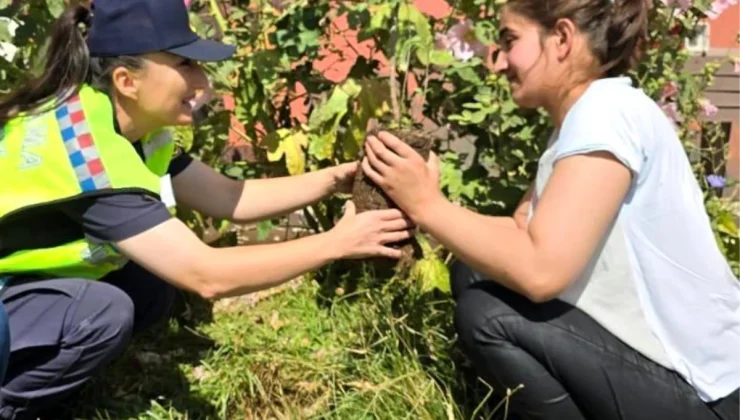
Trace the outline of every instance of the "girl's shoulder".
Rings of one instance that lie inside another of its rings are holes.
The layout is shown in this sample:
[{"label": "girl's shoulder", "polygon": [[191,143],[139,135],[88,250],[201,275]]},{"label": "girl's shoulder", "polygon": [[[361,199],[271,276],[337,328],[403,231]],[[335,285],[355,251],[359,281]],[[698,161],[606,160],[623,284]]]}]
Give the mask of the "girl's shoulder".
[{"label": "girl's shoulder", "polygon": [[630,136],[637,135],[644,139],[648,133],[654,133],[657,125],[670,126],[670,122],[657,103],[641,89],[632,85],[631,79],[624,77],[600,79],[593,82],[569,111],[563,123],[562,131],[566,133],[571,132],[597,132],[601,133],[614,132]]},{"label": "girl's shoulder", "polygon": [[600,79],[593,82],[574,106],[573,110],[579,114],[598,115],[602,117],[618,117],[643,115],[646,110],[660,110],[656,102],[646,94],[641,88],[633,86],[630,78],[624,77]]}]

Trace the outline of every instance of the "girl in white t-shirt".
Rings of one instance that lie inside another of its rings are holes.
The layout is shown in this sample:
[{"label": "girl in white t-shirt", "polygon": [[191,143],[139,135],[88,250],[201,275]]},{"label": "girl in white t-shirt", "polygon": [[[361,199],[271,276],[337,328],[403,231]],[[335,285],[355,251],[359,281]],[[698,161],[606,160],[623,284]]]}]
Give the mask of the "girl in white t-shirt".
[{"label": "girl in white t-shirt", "polygon": [[490,217],[451,204],[439,192],[435,156],[425,163],[412,149],[388,133],[368,137],[362,169],[422,228],[450,249],[460,261],[452,268],[453,294],[457,302],[455,320],[461,346],[483,378],[502,394],[523,384],[510,399],[513,412],[526,419],[737,419],[740,378],[740,286],[715,243],[699,187],[673,126],[653,101],[623,76],[633,65],[647,32],[647,0],[510,0],[503,9],[500,47],[494,69],[509,78],[514,99],[522,108],[545,108],[556,128],[540,161],[536,179],[512,217]]}]

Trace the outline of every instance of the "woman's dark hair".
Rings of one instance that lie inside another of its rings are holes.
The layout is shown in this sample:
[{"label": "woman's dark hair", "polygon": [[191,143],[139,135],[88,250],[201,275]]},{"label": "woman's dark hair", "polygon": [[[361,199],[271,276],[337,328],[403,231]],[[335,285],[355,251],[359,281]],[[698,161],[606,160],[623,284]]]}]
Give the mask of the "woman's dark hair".
[{"label": "woman's dark hair", "polygon": [[114,69],[121,66],[134,70],[141,69],[144,64],[143,58],[136,56],[100,57],[90,57],[85,38],[85,33],[91,22],[92,12],[84,6],[73,6],[65,10],[52,26],[47,56],[42,73],[25,81],[22,85],[0,101],[0,126],[20,113],[39,113],[45,111],[41,107],[53,100],[52,105],[63,102],[73,95],[82,84],[89,84],[94,88],[106,93],[110,93],[112,86],[111,74]]},{"label": "woman's dark hair", "polygon": [[621,75],[633,68],[641,58],[642,52],[648,33],[648,23],[647,18],[650,5],[648,0],[509,0],[507,7],[513,12],[540,24],[545,31],[552,30],[559,19],[570,19],[578,29],[588,37],[591,51],[599,61],[601,74],[610,77]]}]

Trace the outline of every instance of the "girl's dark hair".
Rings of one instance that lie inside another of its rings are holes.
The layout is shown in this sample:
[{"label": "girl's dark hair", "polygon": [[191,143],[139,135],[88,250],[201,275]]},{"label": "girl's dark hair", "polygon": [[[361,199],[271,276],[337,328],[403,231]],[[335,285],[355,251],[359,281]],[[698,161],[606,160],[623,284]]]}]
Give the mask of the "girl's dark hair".
[{"label": "girl's dark hair", "polygon": [[648,22],[649,0],[509,0],[507,7],[513,12],[538,23],[547,31],[552,30],[559,19],[570,19],[578,29],[588,37],[591,51],[599,61],[601,74],[610,77],[621,75],[633,68],[641,58],[642,52],[648,33]]},{"label": "girl's dark hair", "polygon": [[110,93],[112,86],[111,74],[114,69],[121,66],[134,70],[142,69],[144,62],[140,56],[99,57],[90,57],[85,38],[85,33],[92,20],[92,12],[84,6],[73,6],[65,10],[52,26],[47,56],[42,73],[25,81],[22,85],[0,101],[0,126],[20,113],[39,113],[45,111],[41,107],[53,100],[52,105],[63,102],[73,95],[82,84],[89,84],[93,87],[106,93]]}]

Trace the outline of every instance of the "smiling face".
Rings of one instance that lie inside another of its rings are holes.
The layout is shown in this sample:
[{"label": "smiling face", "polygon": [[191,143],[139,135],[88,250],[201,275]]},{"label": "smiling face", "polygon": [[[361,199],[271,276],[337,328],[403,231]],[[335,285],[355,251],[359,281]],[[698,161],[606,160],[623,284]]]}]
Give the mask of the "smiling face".
[{"label": "smiling face", "polygon": [[167,53],[159,52],[142,55],[144,62],[143,68],[134,71],[121,67],[113,72],[113,83],[120,98],[126,102],[127,112],[136,126],[154,129],[169,126],[190,124],[193,120],[191,102],[199,91],[208,89],[208,80],[201,66],[194,61]]},{"label": "smiling face", "polygon": [[140,95],[138,104],[145,113],[159,120],[165,125],[184,125],[192,122],[192,108],[190,101],[194,99],[198,91],[208,88],[208,80],[203,70],[199,64],[191,60],[166,53],[153,53],[145,56],[148,62],[144,68],[139,87]]},{"label": "smiling face", "polygon": [[542,28],[535,22],[514,12],[508,7],[504,7],[501,20],[500,39],[500,48],[497,52],[494,63],[494,71],[506,76],[510,84],[513,99],[520,106],[526,108],[534,108],[543,106],[552,90],[557,87],[557,83],[561,70],[558,64],[556,47],[554,48],[554,37],[544,34]]}]

